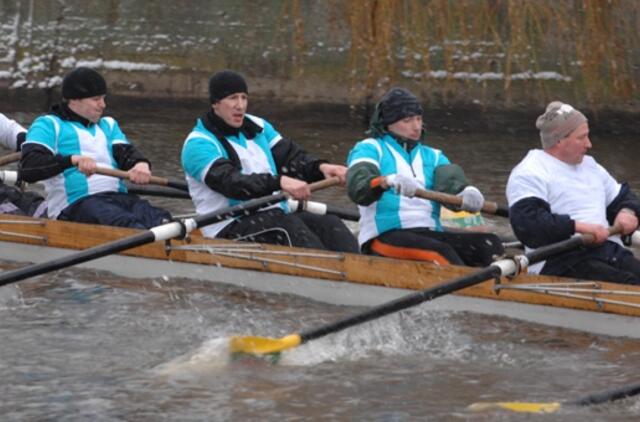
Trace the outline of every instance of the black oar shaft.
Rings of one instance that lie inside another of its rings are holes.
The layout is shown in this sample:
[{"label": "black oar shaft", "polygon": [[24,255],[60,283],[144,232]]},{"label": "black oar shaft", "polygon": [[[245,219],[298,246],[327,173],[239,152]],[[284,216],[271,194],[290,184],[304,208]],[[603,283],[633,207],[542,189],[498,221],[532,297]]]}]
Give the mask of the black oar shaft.
[{"label": "black oar shaft", "polygon": [[393,301],[388,302],[328,325],[304,332],[300,333],[302,343],[324,336],[328,334],[337,332],[349,327],[369,321],[419,304],[482,282],[500,275],[501,271],[499,267],[493,265],[470,275],[461,277],[447,283],[404,296]]},{"label": "black oar shaft", "polygon": [[[140,246],[151,243],[157,240],[165,240],[180,236],[186,232],[182,223],[176,222],[163,225],[126,238],[110,242],[77,252],[71,254],[61,258],[0,273],[0,286],[60,269]],[[193,218],[191,223],[184,223],[192,229],[197,228],[223,220],[268,205],[279,202],[284,198],[284,194],[278,194],[252,200]]]},{"label": "black oar shaft", "polygon": [[180,190],[186,192],[188,192],[188,187],[186,182],[184,182],[173,180],[167,179],[167,183],[166,186],[172,188]]},{"label": "black oar shaft", "polygon": [[[285,193],[281,193],[254,199],[186,220],[182,223],[175,222],[156,227],[138,234],[97,246],[57,259],[38,264],[29,265],[18,269],[4,272],[0,274],[0,286],[52,271],[81,263],[115,253],[161,240],[166,240],[179,237],[195,229],[245,213],[248,213],[256,209],[279,202],[285,198]],[[309,185],[312,191],[328,187],[338,183],[338,178],[330,178]]]},{"label": "black oar shaft", "polygon": [[331,205],[327,205],[327,214],[335,215],[340,218],[349,221],[359,221],[360,215],[357,210],[352,210],[345,208]]},{"label": "black oar shaft", "polygon": [[[413,293],[327,325],[300,333],[301,343],[324,336],[328,334],[337,332],[346,328],[384,316],[460,290],[500,276],[513,273],[505,268],[513,267],[515,272],[515,263],[511,264],[507,259],[490,265],[473,273],[433,287]],[[539,248],[524,255],[526,259],[525,265],[542,261],[550,257],[576,248],[593,240],[593,236],[587,234],[575,237],[550,245]],[[618,229],[614,228],[611,231],[612,235]]]},{"label": "black oar shaft", "polygon": [[189,193],[182,190],[168,187],[161,186],[143,185],[138,185],[128,182],[126,184],[128,192],[139,195],[152,196],[162,197],[166,198],[187,199],[191,199]]},{"label": "black oar shaft", "polygon": [[0,286],[60,269],[109,255],[149,243],[155,241],[155,234],[151,231],[145,231],[145,232],[113,242],[111,242],[65,256],[61,258],[8,271],[3,272],[0,276]]},{"label": "black oar shaft", "polygon": [[640,394],[640,383],[636,383],[621,387],[590,395],[574,400],[564,402],[563,404],[578,406],[587,406],[605,403],[623,399]]},{"label": "black oar shaft", "polygon": [[319,202],[303,200],[303,201],[289,199],[289,207],[294,211],[307,211],[314,214],[325,215],[327,214],[334,215],[342,219],[350,221],[358,221],[360,217],[358,210],[353,210]]}]

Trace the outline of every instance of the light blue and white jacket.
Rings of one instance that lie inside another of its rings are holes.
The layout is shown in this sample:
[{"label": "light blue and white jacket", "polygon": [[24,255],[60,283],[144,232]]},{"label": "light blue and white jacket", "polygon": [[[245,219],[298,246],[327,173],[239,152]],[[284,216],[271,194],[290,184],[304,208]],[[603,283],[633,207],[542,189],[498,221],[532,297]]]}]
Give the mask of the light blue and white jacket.
[{"label": "light blue and white jacket", "polygon": [[[81,155],[93,158],[99,167],[118,168],[117,164],[113,155],[113,144],[130,144],[116,121],[110,117],[103,117],[97,123],[86,126],[76,121],[64,120],[55,115],[49,114],[37,118],[28,129],[25,145],[30,143],[45,147],[55,155],[69,156],[74,155]],[[49,218],[56,218],[64,208],[89,195],[104,192],[127,192],[123,181],[113,177],[99,175],[95,174],[89,177],[80,172],[75,166],[71,166],[58,175],[43,181],[47,193],[48,209]]]},{"label": "light blue and white jacket", "polygon": [[[427,189],[432,189],[434,183],[435,169],[439,166],[450,164],[449,160],[441,151],[418,143],[409,153],[401,146],[393,136],[387,134],[382,137],[376,138],[369,138],[358,142],[350,152],[348,159],[348,167],[365,162],[374,165],[379,169],[381,176],[400,174],[410,177],[414,177]],[[440,205],[431,201],[414,197],[410,198],[397,194],[390,190],[386,190],[379,199],[366,207],[359,205],[360,215],[360,231],[358,240],[361,245],[385,232],[392,230],[422,227],[440,231],[442,229],[439,217],[440,213]]]},{"label": "light blue and white jacket", "polygon": [[[243,202],[237,199],[229,198],[211,188],[204,182],[209,169],[215,161],[222,158],[229,159],[229,154],[218,138],[206,128],[201,119],[198,119],[195,126],[185,140],[182,151],[181,158],[182,163],[191,196],[198,214],[213,212]],[[238,156],[243,174],[266,173],[276,176],[278,174],[271,149],[283,138],[268,121],[253,115],[244,115],[263,129],[252,139],[247,139],[241,131],[237,136],[229,136],[225,137]],[[202,228],[203,234],[208,237],[214,237],[226,226],[235,220],[230,219]],[[280,207],[287,213],[288,209],[285,201],[264,209]]]}]

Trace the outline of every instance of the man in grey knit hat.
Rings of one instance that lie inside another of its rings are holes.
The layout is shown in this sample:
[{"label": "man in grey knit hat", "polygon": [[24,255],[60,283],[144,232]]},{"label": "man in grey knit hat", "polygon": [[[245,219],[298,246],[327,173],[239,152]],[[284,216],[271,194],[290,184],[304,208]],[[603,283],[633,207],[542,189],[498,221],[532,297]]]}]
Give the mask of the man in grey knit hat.
[{"label": "man in grey knit hat", "polygon": [[548,105],[544,113],[537,118],[536,125],[540,132],[542,149],[532,149],[510,174],[506,191],[509,204],[511,225],[517,237],[527,248],[532,249],[564,240],[576,234],[592,234],[596,240],[596,246],[585,247],[553,257],[545,262],[530,267],[530,271],[542,274],[633,284],[640,284],[640,262],[623,246],[619,236],[609,236],[607,226],[619,225],[625,235],[633,233],[638,227],[638,217],[640,210],[640,201],[626,183],[619,183],[587,153],[592,146],[589,136],[589,125],[586,117],[570,105],[555,101]]}]

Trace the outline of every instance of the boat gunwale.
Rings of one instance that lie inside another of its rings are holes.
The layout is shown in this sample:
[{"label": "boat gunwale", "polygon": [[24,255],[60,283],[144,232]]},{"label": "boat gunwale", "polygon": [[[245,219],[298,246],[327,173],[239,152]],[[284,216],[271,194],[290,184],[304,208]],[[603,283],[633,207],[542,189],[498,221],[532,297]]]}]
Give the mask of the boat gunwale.
[{"label": "boat gunwale", "polygon": [[[261,259],[259,251],[252,251],[255,260],[248,260],[244,257],[224,256],[219,254],[167,249],[167,245],[210,245],[218,247],[239,244],[233,241],[203,238],[198,232],[183,240],[172,240],[168,243],[158,242],[124,251],[122,255],[202,265],[220,266],[232,269],[242,269],[286,275],[391,288],[415,290],[423,289],[473,272],[476,268],[457,266],[441,266],[427,262],[411,261],[365,255],[342,253],[340,259],[325,259],[326,252],[272,245],[260,245],[266,251],[304,251],[303,255],[285,254],[281,257],[290,264],[273,262]],[[640,292],[640,286],[635,286],[603,282],[594,282],[598,290],[620,292],[607,294],[606,298],[614,301],[625,301],[633,303],[636,308],[622,304],[599,302],[600,294],[592,293],[592,300],[544,294],[543,288],[539,291],[511,289],[495,289],[497,282],[500,287],[571,283],[573,279],[526,274],[521,274],[515,277],[503,277],[499,280],[490,280],[456,293],[461,295],[496,300],[632,316],[640,317],[640,298],[629,299],[626,292]],[[53,247],[71,250],[83,249],[139,233],[139,230],[33,218],[6,214],[0,216],[0,223],[11,221],[13,232],[20,232],[30,236],[43,236],[46,240],[46,246],[41,240],[29,238],[20,239],[0,233],[0,242],[29,244],[38,247]],[[305,268],[304,265],[319,266],[332,270],[326,272]]]}]

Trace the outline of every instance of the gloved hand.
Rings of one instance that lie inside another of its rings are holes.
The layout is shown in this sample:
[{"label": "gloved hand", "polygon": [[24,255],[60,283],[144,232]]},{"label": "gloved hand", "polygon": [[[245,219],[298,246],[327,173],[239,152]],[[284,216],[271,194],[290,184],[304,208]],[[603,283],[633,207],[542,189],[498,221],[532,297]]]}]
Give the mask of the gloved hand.
[{"label": "gloved hand", "polygon": [[415,178],[406,176],[399,174],[393,174],[385,177],[386,184],[397,194],[409,197],[414,197],[417,189],[423,188],[422,184],[417,180]]},{"label": "gloved hand", "polygon": [[456,195],[462,198],[462,203],[461,208],[462,210],[475,213],[481,210],[484,204],[484,198],[481,192],[476,187],[472,186],[468,186]]}]

